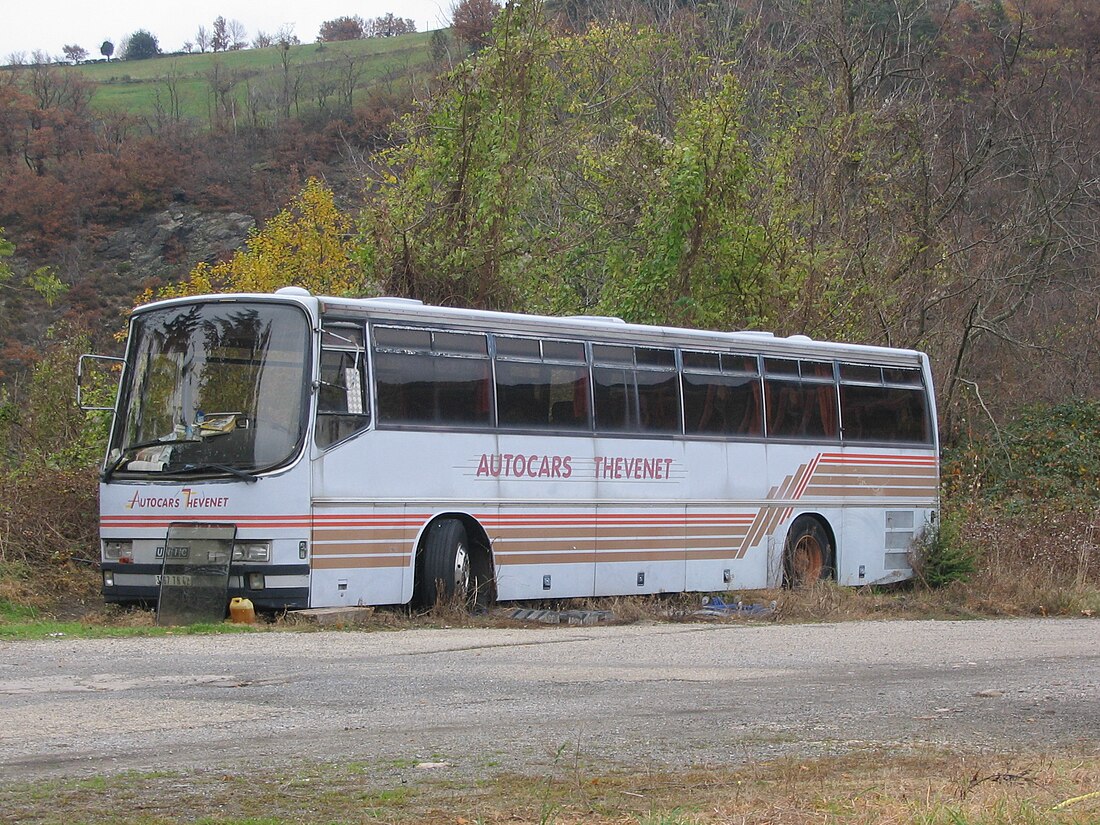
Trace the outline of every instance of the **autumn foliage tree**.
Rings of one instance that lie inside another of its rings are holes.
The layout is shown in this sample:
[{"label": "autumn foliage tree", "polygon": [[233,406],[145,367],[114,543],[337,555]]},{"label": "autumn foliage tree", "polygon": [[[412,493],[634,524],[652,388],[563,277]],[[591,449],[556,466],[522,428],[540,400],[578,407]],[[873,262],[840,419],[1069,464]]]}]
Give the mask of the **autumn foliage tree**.
[{"label": "autumn foliage tree", "polygon": [[[521,7],[510,7],[501,14],[490,46],[454,71],[433,102],[404,123],[410,142],[386,154],[395,185],[383,186],[385,205],[367,212],[366,232],[379,273],[395,290],[436,302],[551,312],[606,312],[637,321],[713,326],[778,326],[806,271],[794,254],[781,260],[762,215],[754,213],[755,185],[773,172],[755,166],[749,147],[743,89],[719,60],[700,57],[670,34],[618,24],[592,27],[582,35],[554,36],[539,15]],[[681,74],[668,88],[668,107],[650,93],[654,69]]]},{"label": "autumn foliage tree", "polygon": [[357,16],[344,16],[331,20],[323,22],[319,30],[318,41],[323,42],[336,42],[362,39],[365,35],[366,26],[362,18]]},{"label": "autumn foliage tree", "polygon": [[484,47],[487,43],[500,7],[495,0],[460,0],[452,7],[452,31],[456,39],[464,43],[472,50]]}]

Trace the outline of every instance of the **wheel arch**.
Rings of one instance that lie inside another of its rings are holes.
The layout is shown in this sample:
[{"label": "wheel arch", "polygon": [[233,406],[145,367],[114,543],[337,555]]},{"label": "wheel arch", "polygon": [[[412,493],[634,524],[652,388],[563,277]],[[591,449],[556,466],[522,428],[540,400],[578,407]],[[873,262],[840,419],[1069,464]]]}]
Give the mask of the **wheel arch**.
[{"label": "wheel arch", "polygon": [[473,567],[473,573],[484,581],[495,582],[495,568],[493,560],[492,545],[486,530],[479,520],[470,513],[462,511],[440,511],[424,522],[416,536],[414,547],[414,583],[410,593],[411,598],[415,590],[415,583],[422,576],[420,560],[424,547],[425,538],[433,526],[440,521],[452,519],[460,522],[464,527],[469,548],[478,552],[471,552],[471,563]]},{"label": "wheel arch", "polygon": [[780,558],[781,565],[780,570],[782,583],[786,584],[787,578],[787,551],[788,543],[797,525],[804,520],[813,520],[824,532],[830,548],[829,558],[825,560],[827,566],[830,570],[829,578],[835,581],[839,579],[839,562],[840,550],[837,540],[837,534],[831,521],[824,513],[816,510],[806,510],[795,513],[789,521],[783,536],[783,554]]},{"label": "wheel arch", "polygon": [[477,518],[468,513],[460,511],[447,511],[435,514],[423,525],[417,538],[417,545],[418,549],[422,544],[424,536],[435,522],[445,519],[454,519],[460,521],[466,530],[467,540],[474,546],[481,548],[491,556],[491,544],[486,530]]}]

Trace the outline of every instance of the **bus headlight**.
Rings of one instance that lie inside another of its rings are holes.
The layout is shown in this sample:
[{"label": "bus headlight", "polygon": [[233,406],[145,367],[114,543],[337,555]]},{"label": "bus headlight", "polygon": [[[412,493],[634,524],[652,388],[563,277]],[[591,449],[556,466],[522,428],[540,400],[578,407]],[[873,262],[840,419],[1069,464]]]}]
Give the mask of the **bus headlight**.
[{"label": "bus headlight", "polygon": [[269,562],[271,558],[271,543],[267,541],[265,542],[241,542],[234,545],[232,556],[233,561],[258,562]]},{"label": "bus headlight", "polygon": [[109,588],[114,586],[114,575],[112,571],[103,571],[103,583],[104,587]]},{"label": "bus headlight", "polygon": [[104,540],[103,545],[103,557],[106,559],[112,559],[116,560],[125,557],[132,557],[132,541],[126,540]]}]

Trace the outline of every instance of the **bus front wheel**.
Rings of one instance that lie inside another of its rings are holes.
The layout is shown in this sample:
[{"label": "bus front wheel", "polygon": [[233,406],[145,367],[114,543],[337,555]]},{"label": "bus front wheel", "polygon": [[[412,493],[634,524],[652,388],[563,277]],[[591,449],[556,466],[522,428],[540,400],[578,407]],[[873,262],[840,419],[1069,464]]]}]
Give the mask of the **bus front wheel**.
[{"label": "bus front wheel", "polygon": [[827,532],[819,520],[811,516],[802,516],[795,521],[788,533],[784,552],[784,584],[789,588],[796,589],[811,585],[815,582],[832,578],[834,569],[834,549]]},{"label": "bus front wheel", "polygon": [[430,526],[424,539],[419,572],[420,603],[428,607],[449,601],[463,603],[468,600],[471,590],[471,560],[466,531],[461,521],[454,519],[441,519]]}]

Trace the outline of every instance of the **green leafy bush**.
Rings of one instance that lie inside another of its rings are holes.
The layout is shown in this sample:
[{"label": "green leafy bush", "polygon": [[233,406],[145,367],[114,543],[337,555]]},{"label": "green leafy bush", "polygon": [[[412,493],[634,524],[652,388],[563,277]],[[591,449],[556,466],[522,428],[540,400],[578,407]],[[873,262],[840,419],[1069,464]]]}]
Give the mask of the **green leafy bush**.
[{"label": "green leafy bush", "polygon": [[88,347],[87,338],[69,329],[52,332],[36,365],[27,379],[0,390],[0,599],[22,606],[43,603],[86,587],[88,575],[98,555],[97,486],[96,466],[103,454],[108,414],[86,414],[75,406],[75,368],[78,355]]},{"label": "green leafy bush", "polygon": [[974,494],[991,499],[1070,499],[1093,498],[1100,490],[1100,401],[1076,400],[1053,406],[1038,405],[1026,408],[997,432],[988,433],[945,451],[944,473],[949,493]]}]

